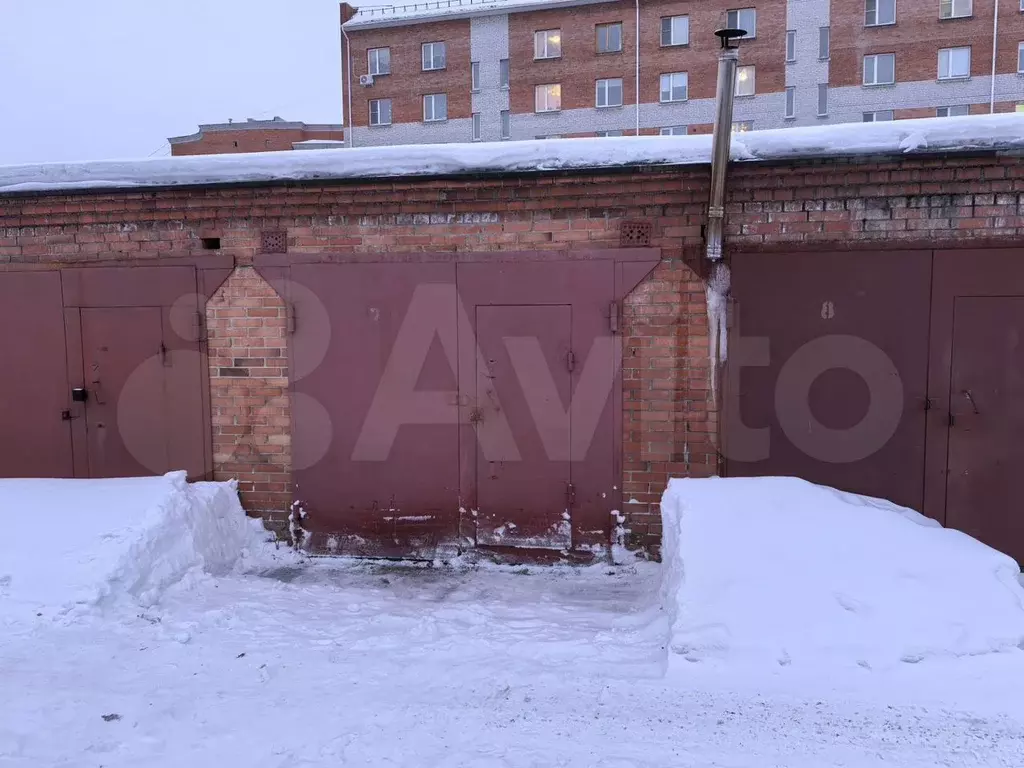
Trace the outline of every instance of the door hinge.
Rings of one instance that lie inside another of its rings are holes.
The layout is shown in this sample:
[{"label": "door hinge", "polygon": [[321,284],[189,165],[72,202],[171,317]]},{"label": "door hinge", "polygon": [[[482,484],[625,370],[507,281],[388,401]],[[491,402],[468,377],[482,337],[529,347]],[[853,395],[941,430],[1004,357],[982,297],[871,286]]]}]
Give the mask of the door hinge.
[{"label": "door hinge", "polygon": [[575,353],[570,349],[567,354],[567,367],[570,372],[574,371],[576,366],[576,358]]},{"label": "door hinge", "polygon": [[571,483],[565,483],[565,503],[571,510],[576,504],[576,486]]},{"label": "door hinge", "polygon": [[203,342],[207,341],[207,337],[205,317],[204,313],[201,311],[196,311],[194,319],[194,324],[193,333],[195,341],[199,342]]},{"label": "door hinge", "polygon": [[609,329],[612,334],[618,334],[620,330],[620,306],[618,301],[612,301],[609,306]]},{"label": "door hinge", "polygon": [[288,334],[294,334],[296,330],[296,312],[294,304],[286,304],[286,326]]},{"label": "door hinge", "polygon": [[169,358],[168,353],[168,349],[164,343],[160,343],[160,356],[163,367],[170,367],[171,364]]}]

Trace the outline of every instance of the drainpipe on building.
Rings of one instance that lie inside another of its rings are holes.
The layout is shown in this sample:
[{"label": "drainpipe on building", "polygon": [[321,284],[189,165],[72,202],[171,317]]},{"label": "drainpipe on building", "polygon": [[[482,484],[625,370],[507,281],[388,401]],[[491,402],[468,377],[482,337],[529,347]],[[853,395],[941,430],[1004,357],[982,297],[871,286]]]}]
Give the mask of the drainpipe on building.
[{"label": "drainpipe on building", "polygon": [[635,94],[636,98],[635,113],[635,135],[640,136],[640,11],[639,0],[635,0]]},{"label": "drainpipe on building", "polygon": [[990,94],[990,113],[995,113],[995,94],[997,67],[998,31],[999,9],[999,0],[994,0],[993,40],[993,47],[991,73]]},{"label": "drainpipe on building", "polygon": [[747,34],[743,29],[720,29],[714,33],[721,39],[716,99],[716,114],[713,137],[710,197],[705,234],[706,242],[706,257],[712,264],[706,287],[709,325],[709,343],[712,396],[717,398],[718,378],[718,367],[727,357],[727,306],[731,279],[728,266],[723,259],[725,183],[731,148],[733,113],[738,61],[738,50],[731,42]]},{"label": "drainpipe on building", "polygon": [[345,124],[347,124],[347,146],[350,148],[354,147],[353,118],[352,120],[352,61],[350,47],[350,41],[343,25],[341,31],[342,32],[344,53],[343,58],[343,66],[346,70],[345,93]]}]

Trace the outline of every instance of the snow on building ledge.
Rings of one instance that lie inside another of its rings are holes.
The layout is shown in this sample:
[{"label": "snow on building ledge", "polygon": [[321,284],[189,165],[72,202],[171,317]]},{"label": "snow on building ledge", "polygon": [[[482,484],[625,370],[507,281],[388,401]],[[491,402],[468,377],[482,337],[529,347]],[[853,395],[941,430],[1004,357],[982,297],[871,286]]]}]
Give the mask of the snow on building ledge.
[{"label": "snow on building ledge", "polygon": [[352,9],[356,14],[343,25],[350,31],[375,28],[408,25],[428,21],[463,19],[478,16],[554,9],[604,3],[610,0],[422,0],[388,5]]},{"label": "snow on building ledge", "polygon": [[[243,154],[11,166],[0,166],[0,193],[11,194],[35,192],[358,179],[516,173],[562,170],[606,169],[652,165],[666,166],[710,163],[712,136],[659,136],[566,139],[489,143],[418,145]],[[1024,114],[1008,114],[866,123],[855,123],[749,132],[733,136],[732,157],[735,162],[870,155],[894,155],[986,150],[997,151],[1024,151]]]}]

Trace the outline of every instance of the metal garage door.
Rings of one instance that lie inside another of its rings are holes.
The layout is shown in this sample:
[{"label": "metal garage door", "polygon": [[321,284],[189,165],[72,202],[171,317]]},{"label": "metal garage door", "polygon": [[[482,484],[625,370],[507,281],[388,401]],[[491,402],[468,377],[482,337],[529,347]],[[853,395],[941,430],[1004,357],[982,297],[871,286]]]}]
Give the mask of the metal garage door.
[{"label": "metal garage door", "polygon": [[617,303],[658,263],[658,251],[625,249],[569,259],[559,254],[418,255],[406,261],[291,263],[287,257],[265,257],[260,269],[287,302],[292,313],[291,358],[295,498],[307,514],[303,523],[312,550],[366,555],[428,557],[466,547],[528,548],[558,552],[608,544],[610,511],[619,507],[621,424],[620,339],[615,336]]}]

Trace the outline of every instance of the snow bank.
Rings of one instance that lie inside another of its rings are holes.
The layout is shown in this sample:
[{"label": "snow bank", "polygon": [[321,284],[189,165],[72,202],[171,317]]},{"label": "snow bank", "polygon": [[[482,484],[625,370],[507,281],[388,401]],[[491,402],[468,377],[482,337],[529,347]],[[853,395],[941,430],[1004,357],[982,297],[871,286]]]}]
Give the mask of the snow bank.
[{"label": "snow bank", "polygon": [[662,500],[664,573],[661,597],[671,625],[670,653],[694,662],[719,659],[762,666],[858,665],[871,668],[939,656],[975,655],[1024,647],[1024,593],[1015,561],[958,531],[948,530],[913,511],[884,501],[845,493],[792,478],[672,480]]},{"label": "snow bank", "polygon": [[[459,144],[416,145],[182,157],[0,167],[0,192],[16,192],[314,180],[497,173],[652,165],[679,165],[711,162],[711,135],[618,137]],[[1024,149],[1024,114],[1008,114],[844,124],[747,132],[733,136],[732,159],[752,161],[805,157],[990,149]]]},{"label": "snow bank", "polygon": [[203,483],[188,485],[184,471],[161,477],[105,480],[0,480],[0,517],[5,535],[0,538],[0,612],[60,611],[126,597],[145,606],[155,603],[166,589],[199,572],[218,574],[231,570],[248,549],[262,546],[268,537],[259,522],[245,517],[233,483]]}]

